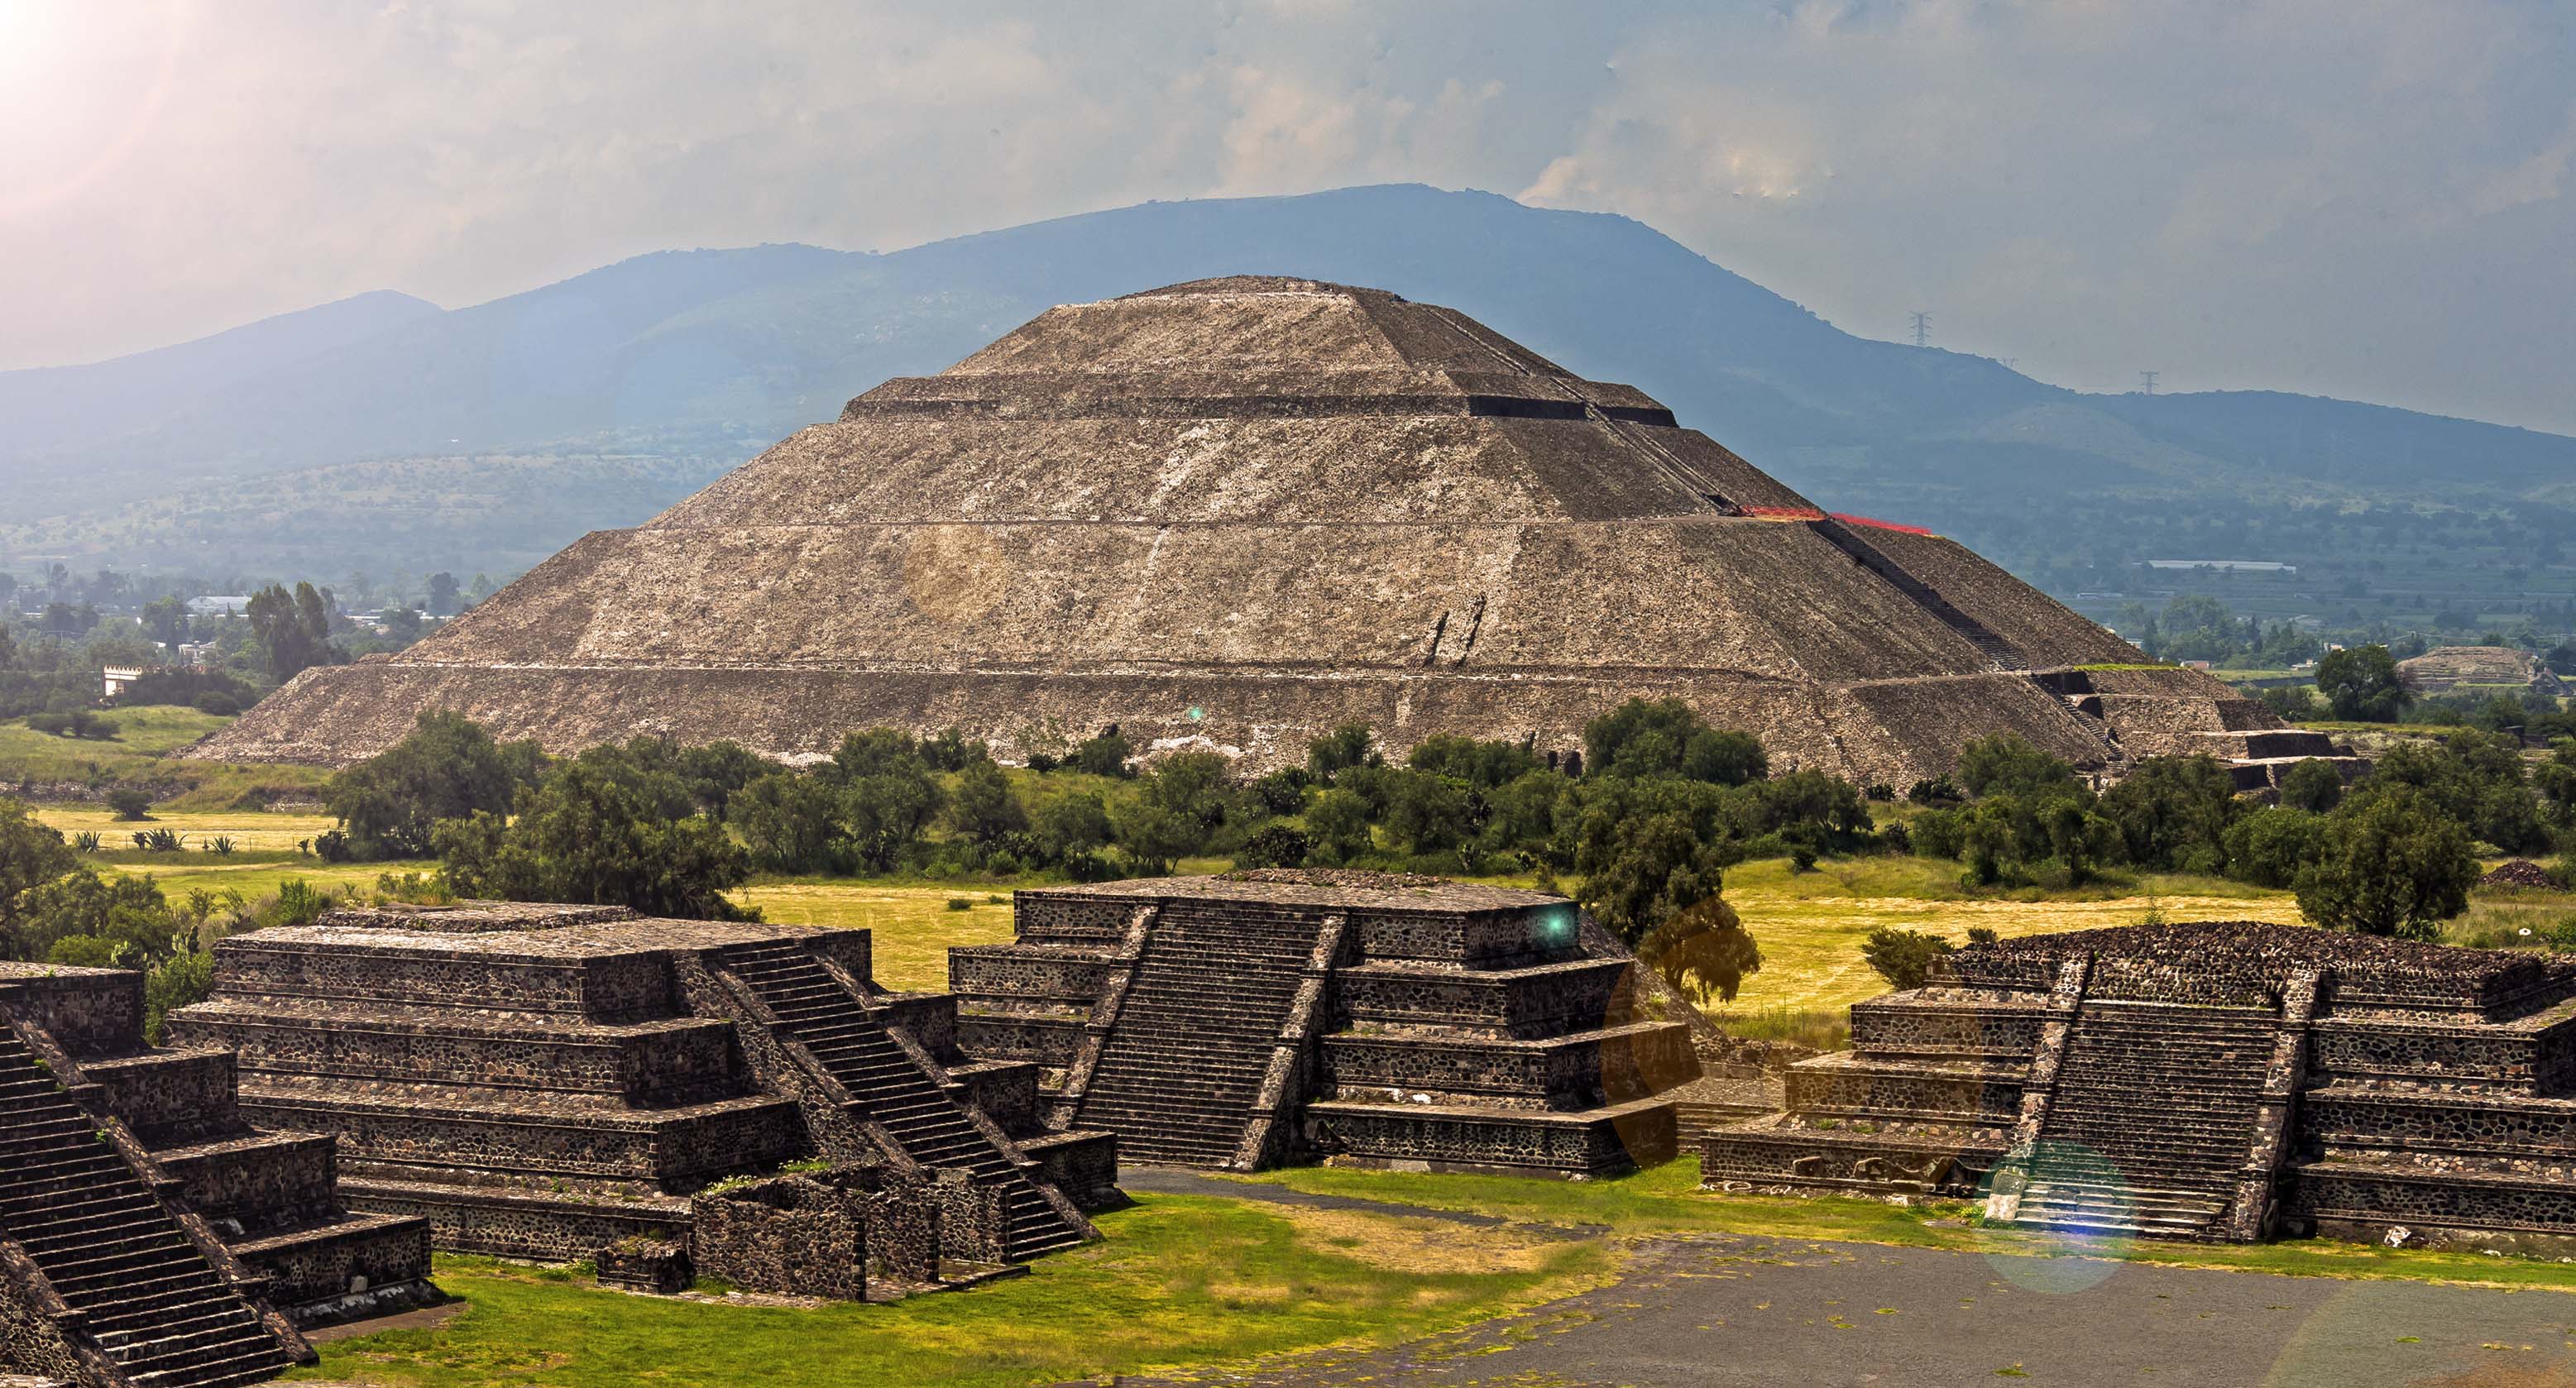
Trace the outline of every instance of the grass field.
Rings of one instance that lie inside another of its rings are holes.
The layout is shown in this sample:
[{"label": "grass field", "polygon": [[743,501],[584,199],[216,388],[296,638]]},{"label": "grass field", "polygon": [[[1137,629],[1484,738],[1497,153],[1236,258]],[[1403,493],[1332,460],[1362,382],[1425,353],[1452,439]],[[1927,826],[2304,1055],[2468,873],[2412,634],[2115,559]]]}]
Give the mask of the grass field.
[{"label": "grass field", "polygon": [[87,785],[136,784],[150,786],[175,810],[222,810],[272,800],[312,800],[328,773],[315,768],[271,765],[248,766],[169,759],[168,754],[224,726],[231,719],[173,705],[113,709],[102,715],[118,729],[113,739],[72,739],[31,730],[21,721],[0,722],[0,781],[63,782]]},{"label": "grass field", "polygon": [[[1799,1200],[1698,1194],[1694,1164],[1685,1159],[1619,1181],[1587,1182],[1307,1167],[1236,1179],[1243,1183],[1503,1217],[1508,1223],[1487,1229],[1366,1210],[1311,1210],[1204,1196],[1143,1195],[1138,1206],[1099,1218],[1108,1241],[1040,1260],[1026,1277],[880,1307],[743,1305],[600,1292],[577,1273],[442,1258],[437,1281],[470,1307],[447,1324],[325,1344],[321,1364],[289,1376],[408,1388],[600,1388],[642,1382],[672,1385],[1006,1385],[1191,1368],[1195,1377],[1307,1350],[1372,1346],[1435,1334],[1608,1281],[1637,1237],[1723,1231],[1793,1242],[1828,1240],[2054,1256],[2069,1254],[2290,1275],[2463,1281],[2541,1290],[2576,1291],[2576,1270],[2555,1263],[2312,1242],[2251,1246],[2093,1242],[2076,1249],[2052,1236],[1980,1228],[1959,1206],[1896,1207],[1864,1199]],[[1600,1231],[1568,1239],[1568,1225]]]},{"label": "grass field", "polygon": [[300,841],[311,839],[336,826],[337,821],[327,814],[262,812],[254,810],[183,810],[154,808],[148,823],[120,821],[103,806],[80,804],[47,804],[33,807],[36,819],[69,835],[87,830],[100,833],[103,846],[112,849],[130,846],[132,832],[144,829],[167,829],[182,835],[191,849],[199,849],[216,835],[231,838],[239,850],[294,851]]}]

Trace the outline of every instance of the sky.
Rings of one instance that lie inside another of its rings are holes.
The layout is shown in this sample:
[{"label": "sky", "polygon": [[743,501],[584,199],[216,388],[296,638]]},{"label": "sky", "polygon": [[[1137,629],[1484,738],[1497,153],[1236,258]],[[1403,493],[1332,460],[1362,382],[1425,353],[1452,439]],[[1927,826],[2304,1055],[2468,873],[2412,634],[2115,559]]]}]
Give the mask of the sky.
[{"label": "sky", "polygon": [[872,250],[1147,200],[1302,192],[1359,183],[1416,181],[1634,217],[1866,337],[1905,338],[1919,309],[1936,345],[1998,357],[2039,378],[2086,390],[2251,388],[2331,394],[2576,434],[2576,0],[1701,0],[1560,4],[1267,0],[1042,4],[748,3],[121,3],[0,0],[0,369],[104,359],[379,287],[458,307],[656,249],[791,241]]}]

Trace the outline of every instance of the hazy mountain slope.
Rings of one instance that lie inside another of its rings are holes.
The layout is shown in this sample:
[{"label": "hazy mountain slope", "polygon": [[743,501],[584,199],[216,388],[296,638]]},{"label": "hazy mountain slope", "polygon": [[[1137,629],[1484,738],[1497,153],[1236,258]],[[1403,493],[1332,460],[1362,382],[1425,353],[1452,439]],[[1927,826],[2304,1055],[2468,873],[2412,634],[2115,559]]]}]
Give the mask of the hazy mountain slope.
[{"label": "hazy mountain slope", "polygon": [[[0,478],[18,498],[0,522],[72,517],[0,538],[20,554],[115,551],[89,513],[181,490],[238,497],[230,480],[296,468],[295,489],[338,487],[352,460],[592,453],[722,459],[837,412],[844,400],[891,375],[932,373],[1048,306],[1231,272],[1281,272],[1373,285],[1458,308],[1588,376],[1636,384],[1798,488],[1840,506],[1904,513],[1970,538],[1999,508],[2039,498],[2439,499],[2497,504],[2576,480],[2576,440],[2377,407],[2261,392],[2146,397],[2081,395],[2032,381],[1986,359],[1859,338],[1625,217],[1531,209],[1494,195],[1390,185],[1284,198],[1146,204],[984,233],[882,255],[789,246],[650,254],[489,304],[442,313],[399,296],[367,296],[156,353],[57,372],[0,373]],[[186,533],[185,507],[155,511],[159,534]],[[230,501],[205,516],[217,528],[243,513]],[[455,482],[451,467],[423,475],[424,491]],[[599,505],[597,525],[624,519],[632,507]],[[322,324],[345,324],[320,350],[311,345]],[[577,490],[549,514],[583,513]]]}]

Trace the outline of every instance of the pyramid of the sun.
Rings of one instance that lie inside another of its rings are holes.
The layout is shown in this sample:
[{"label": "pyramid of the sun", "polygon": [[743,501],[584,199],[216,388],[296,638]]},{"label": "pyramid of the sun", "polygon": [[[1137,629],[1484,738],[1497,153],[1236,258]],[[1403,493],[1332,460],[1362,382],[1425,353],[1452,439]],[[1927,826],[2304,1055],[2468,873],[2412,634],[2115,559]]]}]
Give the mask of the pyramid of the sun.
[{"label": "pyramid of the sun", "polygon": [[857,727],[963,728],[1013,754],[1036,734],[1084,736],[1115,723],[1141,746],[1205,745],[1265,764],[1301,758],[1307,739],[1341,722],[1366,721],[1398,750],[1437,732],[1533,740],[1540,751],[1576,748],[1583,722],[1633,696],[1685,698],[1713,723],[1758,733],[1776,761],[1899,786],[1947,768],[1963,739],[2007,729],[2085,766],[2178,750],[2229,750],[2229,732],[2278,725],[2205,675],[2144,666],[2140,652],[1953,543],[1923,532],[1830,516],[1629,387],[1585,381],[1455,312],[1370,289],[1245,276],[1052,309],[937,377],[889,380],[641,527],[589,534],[461,619],[396,657],[307,672],[199,750],[213,758],[343,763],[384,750],[428,707],[450,707],[558,752],[646,731],[791,755],[825,753]]}]

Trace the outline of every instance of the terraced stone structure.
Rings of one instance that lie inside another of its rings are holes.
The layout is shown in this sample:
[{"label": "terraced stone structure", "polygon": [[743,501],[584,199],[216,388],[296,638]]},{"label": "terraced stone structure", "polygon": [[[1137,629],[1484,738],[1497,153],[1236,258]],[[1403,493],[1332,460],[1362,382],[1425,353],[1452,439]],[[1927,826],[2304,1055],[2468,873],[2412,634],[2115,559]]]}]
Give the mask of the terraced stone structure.
[{"label": "terraced stone structure", "polygon": [[1309,739],[1347,721],[1367,722],[1398,752],[1435,733],[1529,741],[1545,752],[1577,749],[1583,724],[1633,696],[1683,698],[1712,723],[1759,735],[1774,763],[1900,787],[1948,770],[1966,739],[2008,731],[2083,768],[2106,768],[2282,725],[2206,674],[2164,666],[1943,537],[1824,511],[1629,386],[1587,381],[1454,311],[1373,290],[1289,278],[1237,276],[1050,310],[936,377],[887,381],[640,527],[590,534],[468,614],[395,656],[306,672],[192,754],[339,765],[385,750],[427,709],[454,709],[561,754],[646,731],[693,743],[730,738],[782,759],[827,754],[856,727],[962,728],[1016,760],[1032,728],[1082,736],[1115,724],[1141,746],[1217,748],[1257,769],[1300,760]]},{"label": "terraced stone structure", "polygon": [[1320,1158],[1409,1167],[1606,1174],[1669,1158],[1675,1150],[1675,1103],[1662,1092],[1699,1074],[1687,1023],[1665,1019],[1636,962],[1562,897],[1415,877],[1353,872],[1262,870],[1211,877],[1149,879],[1015,892],[1015,942],[950,951],[960,1042],[969,1053],[1041,1064],[1048,1123],[1115,1131],[1126,1160],[1238,1169]]},{"label": "terraced stone structure", "polygon": [[587,1259],[606,1246],[687,1241],[696,1193],[713,1181],[811,1158],[876,1171],[941,1201],[942,1255],[959,1263],[1009,1264],[1097,1235],[1081,1210],[1116,1199],[1114,1140],[1104,1133],[1044,1130],[1037,1121],[1035,1065],[971,1061],[956,1048],[952,998],[884,991],[871,980],[869,932],[639,918],[625,909],[464,903],[335,911],[310,927],[273,928],[218,943],[212,999],[171,1014],[173,1036],[239,1052],[242,1112],[264,1128],[337,1137],[346,1199],[356,1209],[425,1218],[440,1248],[551,1260]]},{"label": "terraced stone structure", "polygon": [[2307,1233],[2391,1242],[2576,1251],[2576,964],[2527,953],[2462,949],[2255,923],[2206,923],[2052,934],[1966,948],[1944,958],[1928,986],[1852,1007],[1853,1051],[1800,1064],[1789,1073],[1787,1112],[1718,1129],[1704,1140],[1702,1174],[1711,1187],[1983,1197],[1989,1218],[2043,1227],[2236,1242]]},{"label": "terraced stone structure", "polygon": [[297,1326],[415,1304],[430,1295],[428,1228],[418,1219],[349,1213],[337,1198],[331,1138],[253,1130],[236,1104],[234,1055],[221,1049],[153,1048],[144,1044],[143,976],[133,971],[0,963],[0,1369],[45,1375],[86,1388],[199,1388],[256,1382],[312,1355]]}]

